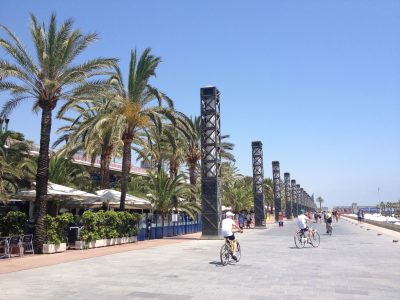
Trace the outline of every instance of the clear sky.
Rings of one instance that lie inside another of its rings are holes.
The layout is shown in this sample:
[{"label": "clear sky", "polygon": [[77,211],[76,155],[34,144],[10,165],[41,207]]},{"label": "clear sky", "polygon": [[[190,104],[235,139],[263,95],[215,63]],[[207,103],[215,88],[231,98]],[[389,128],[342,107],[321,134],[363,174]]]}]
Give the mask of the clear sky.
[{"label": "clear sky", "polygon": [[[13,30],[32,50],[29,33],[29,12],[34,13],[38,19],[48,22],[51,12],[56,12],[60,22],[71,16],[83,32],[99,32],[101,39],[91,46],[82,57],[109,56],[118,58],[125,74],[128,68],[130,50],[136,48],[140,51],[151,46],[155,55],[162,57],[163,62],[159,67],[157,79],[152,82],[174,99],[176,109],[190,115],[200,115],[200,87],[213,84],[221,91],[221,125],[223,134],[230,134],[235,147],[236,165],[243,174],[252,176],[251,142],[257,140],[263,143],[265,177],[272,177],[271,161],[280,160],[282,174],[287,171],[310,195],[323,196],[326,205],[351,205],[352,201],[364,205],[374,205],[381,201],[398,201],[400,195],[400,0],[311,1],[281,0],[236,1],[232,0],[172,1],[100,1],[0,0],[0,22]],[[31,113],[31,103],[25,103],[12,113],[9,129],[23,132],[28,139],[39,141],[40,118]],[[7,97],[4,93],[0,95],[0,102],[4,103]],[[53,122],[53,132],[60,124]]]}]

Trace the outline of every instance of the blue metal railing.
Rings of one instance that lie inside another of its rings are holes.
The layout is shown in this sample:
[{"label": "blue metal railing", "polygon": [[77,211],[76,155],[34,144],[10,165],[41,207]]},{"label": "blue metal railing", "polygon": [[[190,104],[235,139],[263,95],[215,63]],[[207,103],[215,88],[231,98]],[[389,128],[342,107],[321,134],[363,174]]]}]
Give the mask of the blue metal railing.
[{"label": "blue metal railing", "polygon": [[[152,226],[150,231],[150,239],[160,239],[166,237],[171,237],[175,236],[200,232],[202,228],[201,223],[193,222],[188,222],[185,224],[180,223],[175,225],[161,226]],[[138,235],[138,241],[142,241],[148,239],[149,239],[148,235],[147,228],[140,228]]]}]

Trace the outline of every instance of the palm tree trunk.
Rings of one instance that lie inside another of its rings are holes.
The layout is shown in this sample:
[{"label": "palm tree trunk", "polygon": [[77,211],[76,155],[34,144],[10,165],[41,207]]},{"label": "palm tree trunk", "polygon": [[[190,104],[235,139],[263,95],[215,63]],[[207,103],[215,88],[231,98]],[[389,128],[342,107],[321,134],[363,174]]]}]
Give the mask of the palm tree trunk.
[{"label": "palm tree trunk", "polygon": [[190,164],[189,167],[189,172],[190,184],[194,186],[196,186],[196,173],[195,175],[196,169],[196,164]]},{"label": "palm tree trunk", "polygon": [[100,183],[101,189],[109,189],[110,187],[110,180],[109,169],[112,156],[111,155],[113,149],[113,145],[109,145],[111,146],[108,146],[105,152],[101,155],[100,170]]},{"label": "palm tree trunk", "polygon": [[38,161],[38,166],[36,178],[36,191],[35,214],[35,223],[34,246],[36,253],[42,253],[43,249],[43,244],[45,243],[46,235],[43,219],[47,210],[47,193],[49,165],[49,150],[52,116],[52,108],[48,107],[42,107],[41,131],[40,142],[40,147]]},{"label": "palm tree trunk", "polygon": [[170,165],[169,169],[170,177],[174,179],[177,177],[178,173],[178,168],[176,160],[172,159],[170,159]]},{"label": "palm tree trunk", "polygon": [[122,139],[124,144],[123,147],[123,155],[122,168],[121,189],[120,209],[125,211],[125,202],[127,191],[128,183],[128,179],[130,171],[131,165],[131,150],[132,136],[128,134],[124,134],[123,138]]}]

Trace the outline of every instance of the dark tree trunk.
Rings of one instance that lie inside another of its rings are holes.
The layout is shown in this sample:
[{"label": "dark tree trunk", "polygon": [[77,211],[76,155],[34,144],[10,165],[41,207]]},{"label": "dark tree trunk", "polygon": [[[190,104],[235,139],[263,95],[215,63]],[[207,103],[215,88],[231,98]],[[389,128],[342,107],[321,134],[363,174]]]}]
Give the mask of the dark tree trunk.
[{"label": "dark tree trunk", "polygon": [[128,185],[128,181],[131,165],[131,151],[132,135],[126,134],[125,133],[122,139],[124,144],[123,147],[123,155],[122,168],[121,189],[120,209],[125,211],[125,202],[127,191]]},{"label": "dark tree trunk", "polygon": [[190,164],[189,167],[189,172],[190,184],[194,186],[196,186],[196,164]]},{"label": "dark tree trunk", "polygon": [[43,249],[43,244],[45,243],[46,235],[43,219],[47,210],[47,195],[49,160],[49,150],[52,116],[52,108],[48,107],[42,107],[41,131],[39,156],[38,159],[38,166],[36,178],[36,190],[35,213],[35,223],[34,246],[36,253],[42,253]]},{"label": "dark tree trunk", "polygon": [[110,187],[110,181],[109,168],[112,156],[111,156],[113,149],[113,145],[111,145],[107,147],[107,148],[101,156],[100,169],[100,183],[101,189],[109,189]]},{"label": "dark tree trunk", "polygon": [[170,159],[170,169],[169,167],[170,178],[175,179],[177,177],[178,173],[178,167],[176,161],[172,159],[171,161]]}]

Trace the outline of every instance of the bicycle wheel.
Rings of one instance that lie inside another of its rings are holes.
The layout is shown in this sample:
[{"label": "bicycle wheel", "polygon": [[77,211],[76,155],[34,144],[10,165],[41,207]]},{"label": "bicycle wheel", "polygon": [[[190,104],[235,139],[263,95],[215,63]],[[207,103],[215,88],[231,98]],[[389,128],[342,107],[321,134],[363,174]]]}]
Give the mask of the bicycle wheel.
[{"label": "bicycle wheel", "polygon": [[319,233],[315,230],[314,231],[311,235],[311,240],[310,242],[313,247],[318,247],[320,243],[320,237]]},{"label": "bicycle wheel", "polygon": [[230,256],[229,249],[229,247],[225,244],[221,246],[220,255],[221,264],[224,266],[226,266],[228,264]]},{"label": "bicycle wheel", "polygon": [[237,249],[236,253],[237,261],[235,262],[239,262],[241,258],[241,248],[239,242],[237,242]]},{"label": "bicycle wheel", "polygon": [[296,232],[294,236],[294,242],[297,248],[304,248],[305,244],[306,243],[302,241],[303,235],[301,232]]}]

